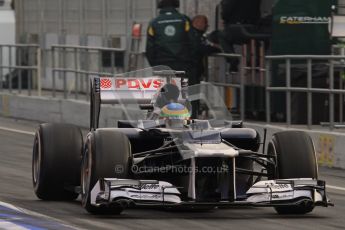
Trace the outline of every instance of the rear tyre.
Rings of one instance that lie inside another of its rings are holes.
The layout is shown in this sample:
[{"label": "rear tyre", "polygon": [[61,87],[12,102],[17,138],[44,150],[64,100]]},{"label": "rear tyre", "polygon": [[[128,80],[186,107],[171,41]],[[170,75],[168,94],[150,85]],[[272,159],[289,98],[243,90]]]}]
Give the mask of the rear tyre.
[{"label": "rear tyre", "polygon": [[79,194],[74,191],[76,186],[80,186],[80,170],[81,156],[83,145],[83,138],[80,129],[74,126],[65,124],[42,124],[39,127],[35,135],[33,150],[32,167],[32,177],[34,190],[37,197],[43,200],[73,200],[77,198]]},{"label": "rear tyre", "polygon": [[129,172],[132,160],[132,155],[129,141],[127,136],[115,130],[98,130],[89,134],[86,143],[82,162],[81,175],[82,205],[89,213],[101,215],[102,214],[119,214],[123,211],[123,207],[120,205],[116,205],[111,207],[107,206],[102,206],[98,207],[91,205],[90,196],[91,191],[100,178],[111,178],[128,179],[130,172]]},{"label": "rear tyre", "polygon": [[[272,168],[268,169],[270,174],[275,175],[272,179],[306,178],[318,179],[318,169],[313,141],[307,133],[299,131],[286,131],[274,134],[272,140],[268,146],[268,155],[275,155],[277,159],[277,165],[276,169]],[[311,212],[314,208],[314,204],[309,203],[297,206],[277,207],[274,209],[280,214],[305,214]]]}]

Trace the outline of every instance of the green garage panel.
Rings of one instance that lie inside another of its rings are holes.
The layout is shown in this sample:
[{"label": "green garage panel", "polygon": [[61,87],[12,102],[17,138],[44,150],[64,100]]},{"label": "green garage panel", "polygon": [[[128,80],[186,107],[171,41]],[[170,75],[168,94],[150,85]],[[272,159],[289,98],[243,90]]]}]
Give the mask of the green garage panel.
[{"label": "green garage panel", "polygon": [[[273,55],[329,55],[331,52],[331,40],[329,32],[329,22],[331,15],[331,11],[332,5],[337,1],[331,0],[278,0],[273,9],[273,30],[271,51]],[[302,123],[306,123],[306,94],[292,93],[292,122],[296,124]],[[286,109],[286,93],[273,93],[271,98],[272,100],[272,119],[275,120],[285,121]],[[307,72],[307,68],[301,68],[306,61],[293,61],[292,64],[299,64],[300,68],[293,67],[291,71],[291,83],[293,86],[306,87]],[[272,64],[272,86],[286,86],[286,81],[285,67],[283,61],[274,61]],[[313,84],[326,88],[327,86],[326,80],[328,76],[328,70],[321,72],[314,71]],[[328,111],[325,105],[328,97],[313,97],[313,107],[323,110]],[[328,119],[327,115],[315,112],[313,118],[313,123],[317,123]]]},{"label": "green garage panel", "polygon": [[331,48],[331,43],[328,28],[328,24],[331,13],[331,7],[335,0],[279,0],[273,8],[273,25],[272,48],[272,54],[276,55],[291,54],[302,54],[325,55],[330,54]]}]

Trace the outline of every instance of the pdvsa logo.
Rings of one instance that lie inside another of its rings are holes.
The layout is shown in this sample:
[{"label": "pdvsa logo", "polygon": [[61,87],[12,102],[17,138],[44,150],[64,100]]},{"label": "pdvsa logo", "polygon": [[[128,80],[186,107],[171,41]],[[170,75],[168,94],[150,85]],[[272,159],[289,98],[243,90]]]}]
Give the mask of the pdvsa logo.
[{"label": "pdvsa logo", "polygon": [[157,89],[161,87],[163,83],[163,80],[159,79],[115,79],[115,89],[119,90],[120,89]]},{"label": "pdvsa logo", "polygon": [[156,90],[160,88],[164,83],[163,79],[151,78],[138,79],[134,78],[102,78],[101,81],[101,89],[104,90]]}]

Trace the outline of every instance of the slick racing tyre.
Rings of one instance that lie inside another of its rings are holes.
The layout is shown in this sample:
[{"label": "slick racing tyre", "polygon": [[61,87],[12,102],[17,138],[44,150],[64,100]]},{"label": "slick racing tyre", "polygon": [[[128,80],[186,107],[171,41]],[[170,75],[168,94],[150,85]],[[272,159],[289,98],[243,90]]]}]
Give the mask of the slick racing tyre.
[{"label": "slick racing tyre", "polygon": [[32,177],[34,189],[36,196],[43,200],[73,200],[77,198],[79,194],[75,192],[75,187],[80,185],[80,167],[83,144],[83,138],[80,129],[74,126],[65,124],[41,124],[36,132],[34,140],[32,164]]},{"label": "slick racing tyre", "polygon": [[[277,165],[276,169],[270,168],[268,169],[271,174],[276,176],[269,179],[278,179],[301,178],[309,178],[318,179],[318,168],[314,146],[311,137],[307,133],[299,131],[286,131],[274,134],[272,140],[268,146],[268,155],[275,155],[277,160]],[[303,205],[296,206],[278,207],[275,208],[279,214],[305,214],[311,212],[314,208],[313,204],[308,203]]]},{"label": "slick racing tyre", "polygon": [[132,162],[132,157],[130,143],[127,136],[115,130],[107,129],[95,131],[89,134],[86,141],[81,170],[82,205],[90,214],[120,214],[123,210],[123,206],[115,204],[110,206],[102,206],[98,207],[91,205],[90,195],[92,189],[100,178],[121,178],[119,179],[129,178],[131,162]]}]

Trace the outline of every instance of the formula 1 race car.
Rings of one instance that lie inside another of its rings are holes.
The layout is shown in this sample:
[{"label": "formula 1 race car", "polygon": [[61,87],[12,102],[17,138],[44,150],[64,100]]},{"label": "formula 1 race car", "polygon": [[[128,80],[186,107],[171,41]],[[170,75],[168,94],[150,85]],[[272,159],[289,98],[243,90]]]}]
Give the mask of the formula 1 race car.
[{"label": "formula 1 race car", "polygon": [[[172,209],[176,208],[211,209],[217,207],[247,206],[272,207],[280,214],[303,214],[311,212],[315,206],[332,206],[326,195],[325,182],[318,180],[318,170],[313,142],[307,133],[296,131],[287,131],[274,134],[265,151],[266,135],[261,139],[257,131],[243,126],[243,122],[233,120],[222,99],[222,89],[207,83],[196,86],[187,87],[186,80],[180,76],[181,72],[173,71],[166,67],[156,67],[109,77],[94,77],[91,81],[90,130],[85,139],[80,129],[70,124],[41,124],[37,130],[34,142],[32,171],[34,190],[38,198],[45,200],[74,200],[81,194],[82,206],[89,212],[95,214],[120,214],[125,208],[140,206],[158,206]],[[126,119],[117,121],[113,128],[99,128],[101,104],[113,104],[111,108],[118,111]],[[191,118],[191,110],[197,108],[198,117]],[[261,145],[263,152],[258,152]]]}]

